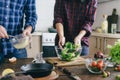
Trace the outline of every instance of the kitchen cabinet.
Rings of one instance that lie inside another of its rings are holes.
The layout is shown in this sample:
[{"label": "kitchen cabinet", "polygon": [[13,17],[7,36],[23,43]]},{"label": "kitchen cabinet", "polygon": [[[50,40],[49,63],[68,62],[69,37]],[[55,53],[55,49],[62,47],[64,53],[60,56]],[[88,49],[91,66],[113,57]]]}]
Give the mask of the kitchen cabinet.
[{"label": "kitchen cabinet", "polygon": [[39,35],[32,35],[31,39],[32,39],[30,44],[28,45],[26,49],[27,49],[28,57],[35,57],[36,55],[36,54],[40,53],[41,49],[41,36]]},{"label": "kitchen cabinet", "polygon": [[108,54],[110,53],[110,48],[109,50],[106,46],[109,45],[114,45],[115,43],[118,39],[112,38],[105,38],[105,43],[106,41],[105,47],[105,53]]},{"label": "kitchen cabinet", "polygon": [[91,37],[89,39],[89,55],[91,56],[95,55],[93,54],[97,52],[97,51],[101,51],[105,54],[109,54],[110,53],[110,49],[107,48],[107,45],[114,45],[115,41],[118,41],[116,40],[120,39],[120,35],[118,34],[109,34],[105,33],[107,34],[103,33],[92,33]]},{"label": "kitchen cabinet", "polygon": [[89,53],[92,57],[97,51],[101,51],[104,52],[104,38],[103,37],[91,36],[89,39],[89,44],[90,46]]}]

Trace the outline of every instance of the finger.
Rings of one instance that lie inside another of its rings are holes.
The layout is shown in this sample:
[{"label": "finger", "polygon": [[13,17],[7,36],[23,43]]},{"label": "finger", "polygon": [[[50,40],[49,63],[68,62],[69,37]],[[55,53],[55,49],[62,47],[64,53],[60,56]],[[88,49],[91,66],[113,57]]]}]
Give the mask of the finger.
[{"label": "finger", "polygon": [[66,45],[65,44],[65,38],[62,38],[62,46]]},{"label": "finger", "polygon": [[1,32],[0,31],[0,36],[1,38],[5,38],[5,35]]},{"label": "finger", "polygon": [[24,30],[22,34],[25,36],[26,36],[26,31]]},{"label": "finger", "polygon": [[76,45],[80,44],[80,40],[79,39],[75,39],[74,41],[75,45]]},{"label": "finger", "polygon": [[23,34],[26,36],[30,36],[32,34],[29,32],[30,31],[24,30]]},{"label": "finger", "polygon": [[29,36],[30,36],[31,33],[30,32],[26,32],[26,35]]},{"label": "finger", "polygon": [[62,42],[61,45],[64,46],[64,42]]},{"label": "finger", "polygon": [[5,38],[9,38],[9,37],[6,31],[5,32],[4,34]]},{"label": "finger", "polygon": [[7,31],[0,31],[1,38],[8,38],[8,36],[6,32]]},{"label": "finger", "polygon": [[60,40],[58,44],[58,45],[61,50],[62,48],[62,46]]},{"label": "finger", "polygon": [[2,34],[0,34],[2,38],[9,38],[5,28],[2,26],[0,26],[0,33]]}]

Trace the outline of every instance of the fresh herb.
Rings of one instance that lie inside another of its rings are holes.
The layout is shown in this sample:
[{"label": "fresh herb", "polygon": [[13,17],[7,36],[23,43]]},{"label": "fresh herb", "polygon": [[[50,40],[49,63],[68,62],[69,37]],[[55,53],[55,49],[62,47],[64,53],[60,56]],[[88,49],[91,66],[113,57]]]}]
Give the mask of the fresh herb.
[{"label": "fresh herb", "polygon": [[118,42],[117,40],[113,46],[109,45],[106,47],[110,48],[110,52],[109,56],[111,57],[111,61],[116,62],[114,63],[120,64],[120,40],[118,40]]}]

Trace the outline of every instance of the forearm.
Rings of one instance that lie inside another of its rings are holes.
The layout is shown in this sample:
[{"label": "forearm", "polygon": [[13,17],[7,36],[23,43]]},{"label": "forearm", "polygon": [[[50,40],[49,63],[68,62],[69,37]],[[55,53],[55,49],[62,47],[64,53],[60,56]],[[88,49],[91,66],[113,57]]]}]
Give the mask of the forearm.
[{"label": "forearm", "polygon": [[77,36],[80,40],[83,36],[85,36],[86,32],[85,30],[81,30]]},{"label": "forearm", "polygon": [[55,27],[56,25],[56,29],[58,33],[59,37],[64,37],[64,32],[63,25],[60,23],[56,23]]},{"label": "forearm", "polygon": [[59,38],[58,44],[61,49],[62,49],[62,47],[65,43],[64,31],[63,24],[61,23],[56,23],[55,25]]}]

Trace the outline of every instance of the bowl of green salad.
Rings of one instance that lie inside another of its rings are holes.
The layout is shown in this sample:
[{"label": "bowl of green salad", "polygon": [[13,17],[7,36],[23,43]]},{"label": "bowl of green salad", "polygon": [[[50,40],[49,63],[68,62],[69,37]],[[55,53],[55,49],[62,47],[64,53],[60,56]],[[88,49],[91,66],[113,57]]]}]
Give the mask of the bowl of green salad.
[{"label": "bowl of green salad", "polygon": [[57,56],[60,60],[67,61],[71,61],[76,59],[80,56],[82,49],[80,45],[76,45],[70,42],[66,42],[64,47],[62,49],[57,46],[55,46],[55,48]]}]

